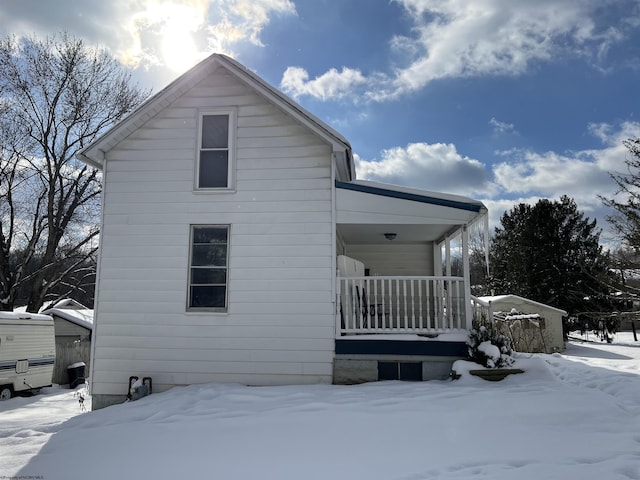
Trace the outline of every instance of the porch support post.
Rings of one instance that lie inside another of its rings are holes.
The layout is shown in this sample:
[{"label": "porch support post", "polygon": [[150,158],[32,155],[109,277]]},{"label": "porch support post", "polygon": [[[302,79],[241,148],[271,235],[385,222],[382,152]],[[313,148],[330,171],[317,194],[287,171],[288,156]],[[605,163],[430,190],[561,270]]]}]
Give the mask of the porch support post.
[{"label": "porch support post", "polygon": [[440,276],[443,274],[442,263],[442,243],[434,242],[433,249],[434,266],[433,275],[436,276]]},{"label": "porch support post", "polygon": [[464,225],[462,229],[462,261],[463,267],[464,289],[465,320],[465,328],[470,329],[472,322],[471,302],[470,291],[470,277],[469,254],[469,237],[468,226]]},{"label": "porch support post", "polygon": [[447,276],[451,276],[451,246],[450,237],[447,235],[445,238],[445,275]]},{"label": "porch support post", "polygon": [[[444,297],[444,302],[443,307],[447,312],[444,316],[445,323],[441,325],[447,328],[454,328],[454,321],[452,303],[452,292],[451,287],[452,283],[449,279],[441,283],[443,291],[441,293]],[[451,238],[448,234],[445,238],[445,275],[450,278],[452,274],[451,263]]]}]

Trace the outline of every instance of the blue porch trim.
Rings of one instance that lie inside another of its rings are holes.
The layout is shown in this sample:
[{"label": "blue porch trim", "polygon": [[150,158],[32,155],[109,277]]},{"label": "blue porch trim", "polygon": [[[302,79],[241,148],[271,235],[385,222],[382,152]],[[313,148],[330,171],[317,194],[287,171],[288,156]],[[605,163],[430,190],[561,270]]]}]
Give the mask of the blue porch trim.
[{"label": "blue porch trim", "polygon": [[403,355],[436,356],[467,357],[468,353],[468,348],[465,342],[428,341],[390,340],[360,340],[336,339],[335,344],[335,351],[336,355]]},{"label": "blue porch trim", "polygon": [[382,188],[340,181],[336,180],[335,183],[336,188],[344,189],[387,197],[413,201],[447,207],[474,212],[480,212],[483,208],[481,204],[469,203],[453,200],[440,198],[393,190],[384,189]]}]

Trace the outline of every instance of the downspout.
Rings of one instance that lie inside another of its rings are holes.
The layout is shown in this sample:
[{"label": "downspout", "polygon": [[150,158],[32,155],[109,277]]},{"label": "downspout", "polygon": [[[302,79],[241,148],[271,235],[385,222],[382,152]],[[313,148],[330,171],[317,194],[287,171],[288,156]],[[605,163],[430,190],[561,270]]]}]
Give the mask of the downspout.
[{"label": "downspout", "polygon": [[99,244],[96,265],[96,275],[94,291],[93,318],[93,324],[91,337],[90,356],[89,387],[89,394],[92,395],[95,393],[93,389],[96,366],[96,341],[98,337],[97,333],[100,325],[99,318],[100,280],[103,246],[104,229],[105,221],[106,188],[107,164],[106,157],[102,152],[102,188],[100,214],[100,231],[98,239]]},{"label": "downspout", "polygon": [[[337,219],[336,190],[335,184],[336,178],[336,166],[338,159],[336,152],[332,152],[331,159],[330,179],[331,185],[331,244],[331,258],[332,270],[331,288],[332,308],[334,327],[334,337],[338,338],[340,334],[338,321],[337,298],[337,227],[336,223]],[[335,357],[335,340],[333,343]]]}]

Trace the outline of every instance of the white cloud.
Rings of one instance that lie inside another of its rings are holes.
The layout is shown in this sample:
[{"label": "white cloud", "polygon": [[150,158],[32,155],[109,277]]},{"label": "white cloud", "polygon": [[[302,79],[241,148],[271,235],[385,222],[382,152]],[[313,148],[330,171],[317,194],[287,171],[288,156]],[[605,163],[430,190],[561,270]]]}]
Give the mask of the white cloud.
[{"label": "white cloud", "polygon": [[0,2],[0,17],[11,29],[0,27],[0,31],[18,35],[33,34],[53,34],[63,30],[71,31],[92,42],[104,44],[124,63],[132,67],[168,66],[179,73],[211,53],[232,53],[233,48],[243,41],[256,46],[262,46],[260,38],[262,31],[274,15],[296,15],[295,6],[291,0],[113,0],[107,2],[95,0],[56,0],[56,2],[47,2],[35,9],[29,2]]},{"label": "white cloud", "polygon": [[564,193],[573,197],[585,206],[594,206],[600,202],[596,195],[611,195],[615,189],[609,173],[623,171],[627,151],[622,141],[640,135],[640,123],[626,122],[615,129],[609,124],[593,124],[589,126],[589,131],[603,142],[604,148],[563,153],[551,152],[538,153],[528,150],[516,150],[502,153],[508,160],[494,166],[495,181],[502,191],[509,194],[525,194],[532,192],[547,196]]},{"label": "white cloud", "polygon": [[[264,27],[269,23],[271,16],[279,14],[283,15],[296,13],[295,6],[291,0],[210,0],[210,20],[222,19],[208,28],[214,42],[211,46],[224,49],[227,43],[233,43],[246,39],[256,46],[262,46],[260,35]],[[231,36],[225,32],[234,32]]]},{"label": "white cloud", "polygon": [[603,230],[602,240],[611,243],[614,237],[608,229],[606,216],[612,213],[602,203],[598,195],[610,198],[616,194],[616,185],[610,177],[610,173],[626,171],[625,160],[628,156],[628,151],[622,141],[640,136],[640,122],[625,122],[617,126],[606,124],[589,124],[589,132],[602,141],[604,148],[562,153],[550,152],[539,153],[528,150],[515,150],[502,153],[508,160],[493,167],[493,180],[498,190],[498,195],[482,200],[488,207],[499,210],[491,212],[491,221],[497,223],[502,212],[521,202],[534,204],[539,198],[557,199],[562,195],[566,195],[576,200],[580,210],[592,219],[596,219]]},{"label": "white cloud", "polygon": [[488,123],[493,127],[494,133],[498,133],[498,134],[515,132],[515,128],[514,124],[499,121],[493,116]]},{"label": "white cloud", "polygon": [[201,30],[205,24],[208,5],[207,0],[175,1],[144,0],[134,4],[122,12],[123,19],[122,26],[126,35],[121,36],[122,40],[117,47],[116,53],[123,62],[130,66],[158,64],[165,64],[173,69],[185,69],[197,62],[199,58],[199,53],[194,41],[194,34]]},{"label": "white cloud", "polygon": [[[390,47],[402,58],[410,58],[406,65],[395,68],[393,72],[358,73],[358,82],[346,82],[342,85],[351,89],[351,94],[379,101],[392,99],[409,92],[420,90],[430,82],[437,79],[494,75],[518,75],[524,73],[535,63],[548,61],[566,55],[588,57],[594,65],[604,60],[610,47],[625,38],[624,30],[630,28],[631,22],[602,30],[597,27],[597,12],[616,0],[576,0],[570,1],[544,0],[394,0],[406,10],[413,22],[412,34],[390,38]],[[295,96],[310,95],[325,99],[333,98],[329,90],[322,97],[316,84],[326,73],[311,81],[301,67],[289,67],[282,84],[287,86],[288,92]],[[340,90],[341,97],[347,93]]]},{"label": "white cloud", "polygon": [[307,95],[324,100],[331,98],[332,99],[341,98],[349,94],[355,86],[362,85],[367,81],[360,71],[344,67],[339,73],[335,68],[330,70],[313,80],[309,80],[309,74],[305,69],[298,67],[288,67],[284,73],[280,86],[286,92],[297,98],[303,95]]},{"label": "white cloud", "polygon": [[550,60],[560,52],[582,54],[593,49],[594,55],[601,54],[611,43],[622,39],[618,30],[597,31],[593,17],[597,7],[603,7],[603,1],[579,0],[568,2],[559,2],[555,0],[540,0],[533,2],[526,0],[477,0],[470,2],[463,0],[396,0],[410,13],[414,21],[416,35],[410,39],[420,54],[409,66],[401,70],[394,79],[393,95],[421,88],[432,80],[451,77],[465,77],[487,75],[517,75],[526,71],[533,62]]},{"label": "white cloud", "polygon": [[405,186],[465,195],[489,194],[492,190],[484,164],[477,160],[461,155],[454,145],[439,143],[435,144],[419,143],[413,143],[403,147],[397,147],[382,151],[380,160],[364,160],[356,156],[356,167],[358,178]]},{"label": "white cloud", "polygon": [[562,194],[574,198],[582,212],[591,218],[595,218],[608,236],[605,218],[609,213],[597,195],[608,197],[615,195],[616,187],[609,175],[610,172],[624,172],[628,152],[622,141],[640,136],[640,122],[625,122],[620,125],[598,124],[588,125],[589,132],[602,141],[603,148],[562,153],[552,152],[539,153],[529,150],[513,150],[500,153],[506,161],[495,165],[491,171],[481,161],[461,155],[453,144],[439,144],[415,143],[382,151],[380,160],[364,160],[356,155],[356,166],[358,178],[411,187],[459,194],[480,199],[489,209],[491,227],[498,225],[502,213],[519,203],[535,204],[541,198],[559,199]]},{"label": "white cloud", "polygon": [[128,34],[129,42],[123,44],[119,50],[120,56],[131,65],[160,63],[178,70],[183,70],[211,53],[229,53],[235,44],[244,41],[261,47],[260,34],[269,21],[272,14],[295,14],[295,7],[290,0],[142,0],[131,4],[123,13],[125,30]]}]

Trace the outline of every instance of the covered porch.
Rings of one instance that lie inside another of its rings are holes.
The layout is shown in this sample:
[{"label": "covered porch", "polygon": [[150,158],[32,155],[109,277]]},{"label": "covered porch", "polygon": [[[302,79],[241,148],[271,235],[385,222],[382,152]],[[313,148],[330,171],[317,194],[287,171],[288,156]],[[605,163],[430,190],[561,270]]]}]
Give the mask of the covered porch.
[{"label": "covered porch", "polygon": [[444,334],[467,333],[474,313],[481,314],[485,306],[471,296],[469,280],[469,230],[472,225],[485,225],[486,209],[481,202],[464,197],[360,181],[347,183],[336,182],[337,227],[336,338],[366,335],[419,335],[425,337],[436,337]]}]

